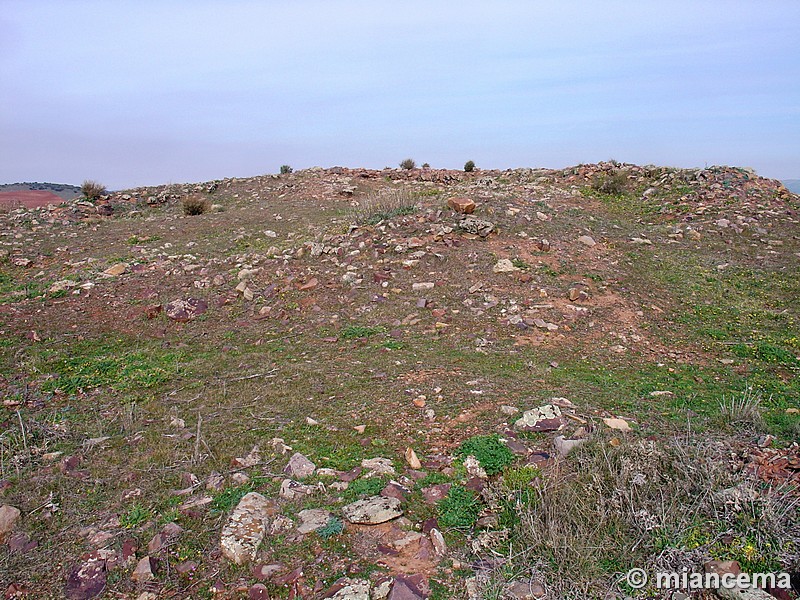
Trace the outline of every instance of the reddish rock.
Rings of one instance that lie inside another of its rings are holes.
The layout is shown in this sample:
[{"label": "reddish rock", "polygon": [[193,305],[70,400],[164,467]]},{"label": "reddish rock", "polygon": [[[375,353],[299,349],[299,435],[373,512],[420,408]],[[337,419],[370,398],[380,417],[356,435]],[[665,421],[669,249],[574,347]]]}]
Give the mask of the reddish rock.
[{"label": "reddish rock", "polygon": [[21,511],[17,508],[10,505],[0,506],[0,543],[3,543],[5,540],[14,529],[21,516]]},{"label": "reddish rock", "polygon": [[303,572],[302,567],[298,567],[292,571],[282,576],[274,578],[272,582],[279,587],[295,583],[299,578],[303,576]]},{"label": "reddish rock", "polygon": [[469,214],[473,213],[476,207],[475,202],[469,198],[459,197],[456,197],[448,199],[448,206],[455,211],[462,214]]},{"label": "reddish rock", "polygon": [[446,483],[442,484],[438,484],[426,487],[421,490],[425,501],[430,504],[435,504],[445,498],[449,492],[451,484]]},{"label": "reddish rock", "polygon": [[137,544],[135,540],[131,539],[127,539],[123,541],[121,555],[122,553],[122,559],[125,563],[134,558],[137,550]]},{"label": "reddish rock", "polygon": [[59,467],[62,474],[68,474],[73,471],[79,466],[80,462],[80,457],[76,456],[70,456],[63,458],[59,466]]},{"label": "reddish rock", "polygon": [[716,573],[721,575],[726,573],[730,573],[734,575],[737,575],[741,573],[741,569],[739,563],[736,561],[710,560],[704,564],[704,569],[706,573]]},{"label": "reddish rock", "polygon": [[302,479],[313,474],[317,466],[306,457],[300,453],[295,453],[290,459],[283,472],[288,476],[294,479]]},{"label": "reddish rock", "polygon": [[191,573],[196,570],[198,566],[196,562],[192,561],[186,561],[178,564],[175,569],[179,574],[183,575],[187,575]]},{"label": "reddish rock", "polygon": [[413,575],[409,576],[396,576],[387,600],[422,600],[427,597],[423,590],[425,586],[424,578],[419,575]]},{"label": "reddish rock", "polygon": [[391,498],[395,498],[401,501],[405,501],[405,494],[409,493],[409,490],[398,483],[391,480],[384,488],[380,493],[381,496]]},{"label": "reddish rock", "polygon": [[339,479],[344,482],[348,482],[348,483],[353,481],[360,476],[363,471],[362,467],[356,467],[349,471],[340,474]]},{"label": "reddish rock", "polygon": [[261,581],[270,579],[271,577],[285,569],[284,565],[276,563],[272,564],[263,564],[255,565],[253,569],[253,576],[257,579]]},{"label": "reddish rock", "polygon": [[466,482],[465,486],[466,488],[479,493],[484,489],[485,485],[485,481],[480,477],[472,477]]},{"label": "reddish rock", "polygon": [[319,283],[317,278],[311,278],[309,281],[301,285],[299,288],[300,291],[307,291],[315,289]]},{"label": "reddish rock", "polygon": [[37,547],[39,543],[35,540],[31,540],[27,533],[23,532],[18,532],[11,535],[8,540],[8,544],[10,552],[24,554]]},{"label": "reddish rock", "polygon": [[106,586],[106,568],[105,561],[101,559],[95,554],[84,562],[72,568],[68,573],[67,578],[65,592],[65,597],[71,600],[87,600],[99,596],[104,590]]},{"label": "reddish rock", "polygon": [[131,576],[132,580],[139,583],[143,583],[154,579],[152,564],[151,560],[149,556],[145,556],[140,560]]}]

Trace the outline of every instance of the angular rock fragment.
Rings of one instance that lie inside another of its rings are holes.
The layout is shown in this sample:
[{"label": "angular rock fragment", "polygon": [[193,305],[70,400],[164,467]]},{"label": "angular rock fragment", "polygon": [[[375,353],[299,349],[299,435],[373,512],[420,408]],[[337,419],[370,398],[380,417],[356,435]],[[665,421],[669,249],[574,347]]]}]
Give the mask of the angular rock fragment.
[{"label": "angular rock fragment", "polygon": [[332,516],[330,512],[324,509],[307,509],[299,512],[297,516],[300,520],[300,524],[297,528],[298,532],[305,534],[310,533],[326,526]]},{"label": "angular rock fragment", "polygon": [[371,525],[383,523],[403,515],[403,511],[400,507],[401,503],[399,499],[376,496],[372,497],[357,501],[343,507],[342,512],[344,516],[350,523]]},{"label": "angular rock fragment", "polygon": [[449,199],[448,200],[448,206],[456,212],[464,214],[470,214],[474,212],[476,205],[474,201],[468,198],[460,197],[454,197]]},{"label": "angular rock fragment", "polygon": [[465,232],[482,237],[486,237],[492,233],[495,229],[494,223],[486,220],[480,219],[470,215],[465,217],[458,222],[458,227]]},{"label": "angular rock fragment", "polygon": [[222,532],[220,545],[223,556],[238,565],[253,559],[264,537],[271,507],[269,500],[257,492],[250,492],[243,497],[231,515]]},{"label": "angular rock fragment", "polygon": [[314,473],[317,466],[301,453],[293,454],[284,470],[284,473],[291,478],[302,479],[307,477]]}]

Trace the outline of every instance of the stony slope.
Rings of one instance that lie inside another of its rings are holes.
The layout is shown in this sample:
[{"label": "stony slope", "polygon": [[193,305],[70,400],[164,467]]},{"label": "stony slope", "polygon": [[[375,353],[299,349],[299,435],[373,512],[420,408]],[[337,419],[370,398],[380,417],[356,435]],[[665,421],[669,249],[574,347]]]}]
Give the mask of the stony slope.
[{"label": "stony slope", "polygon": [[[636,553],[619,547],[564,576],[549,563],[524,519],[508,519],[511,497],[519,514],[537,516],[531,495],[540,481],[557,482],[567,470],[579,477],[594,452],[611,451],[638,461],[645,440],[668,449],[687,429],[720,444],[697,452],[733,473],[796,489],[798,474],[798,303],[798,200],[779,183],[730,167],[684,170],[605,163],[558,170],[481,171],[314,169],[291,174],[126,190],[99,201],[4,213],[0,319],[3,335],[3,503],[22,510],[7,555],[3,584],[41,595],[87,597],[106,588],[119,595],[254,597],[362,597],[368,587],[401,597],[458,597],[465,588],[500,586],[508,595],[524,579],[565,596],[569,580],[578,597],[589,597],[631,566],[656,556],[654,536],[647,532]],[[712,558],[734,558],[752,567],[796,569],[790,550],[768,551],[762,524],[698,541],[669,537],[677,562],[695,567]],[[394,498],[384,524],[361,524],[349,504],[375,497]],[[458,452],[465,443],[502,461],[498,474],[485,474]],[[265,541],[251,555],[237,526],[250,514]],[[180,205],[187,195],[207,201],[211,211],[185,216]],[[508,542],[533,548],[520,566],[512,561]],[[786,522],[781,543],[796,543],[797,523]],[[454,211],[460,197],[476,205],[471,216]],[[724,514],[705,523],[721,528],[737,514]],[[233,509],[250,492],[251,511]],[[514,464],[506,465],[504,447],[513,450]]]}]

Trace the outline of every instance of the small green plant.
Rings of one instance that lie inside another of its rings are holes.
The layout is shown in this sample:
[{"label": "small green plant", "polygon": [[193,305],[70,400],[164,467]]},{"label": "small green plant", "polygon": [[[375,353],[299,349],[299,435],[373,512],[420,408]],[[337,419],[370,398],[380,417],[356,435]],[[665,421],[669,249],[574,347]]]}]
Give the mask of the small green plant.
[{"label": "small green plant", "polygon": [[351,501],[364,497],[376,496],[381,492],[386,485],[386,480],[379,477],[372,477],[370,478],[362,478],[354,480],[343,493],[343,496],[346,500]]},{"label": "small green plant", "polygon": [[151,351],[135,348],[127,348],[111,343],[103,344],[87,340],[72,346],[71,352],[62,357],[56,356],[41,366],[56,376],[42,382],[42,390],[48,392],[59,391],[68,395],[73,395],[80,391],[106,386],[118,391],[148,388],[167,381],[176,372],[179,354],[173,352]]},{"label": "small green plant", "polygon": [[414,160],[410,158],[407,158],[402,161],[401,161],[399,165],[402,169],[406,170],[410,170],[416,168],[416,164]]},{"label": "small green plant", "polygon": [[528,270],[530,269],[530,265],[524,260],[520,258],[515,258],[511,259],[511,261],[514,266],[521,270]]},{"label": "small green plant", "polygon": [[535,466],[526,465],[518,467],[510,467],[505,470],[503,474],[503,485],[509,490],[514,491],[518,491],[527,489],[533,481],[541,476],[541,471]]},{"label": "small green plant", "polygon": [[513,462],[514,458],[513,454],[506,444],[502,442],[497,434],[475,436],[463,442],[457,453],[460,457],[475,456],[487,474],[491,475],[499,473],[507,466]]},{"label": "small green plant", "polygon": [[95,201],[107,193],[106,187],[102,184],[93,180],[85,180],[81,187],[81,191],[85,198],[91,201]]},{"label": "small green plant", "polygon": [[438,507],[440,525],[444,527],[472,527],[477,521],[480,509],[480,504],[476,495],[474,492],[460,485],[452,485],[447,496],[439,502]]},{"label": "small green plant", "polygon": [[252,484],[245,484],[245,485],[233,487],[227,487],[214,496],[211,506],[211,510],[218,512],[228,512],[234,508],[244,496],[252,490]]},{"label": "small green plant", "polygon": [[474,161],[470,160],[469,160],[465,163],[464,167],[464,171],[466,172],[470,172],[474,171],[475,167],[475,165]]},{"label": "small green plant", "polygon": [[150,516],[150,511],[138,503],[134,503],[126,512],[120,515],[119,520],[122,527],[127,529],[131,529],[136,527],[147,520]]},{"label": "small green plant", "polygon": [[290,174],[293,172],[293,168],[289,165],[282,165],[280,168],[280,174]]},{"label": "small green plant", "polygon": [[210,210],[210,202],[205,198],[196,194],[192,194],[185,197],[182,202],[183,213],[188,216],[192,216],[204,214]]},{"label": "small green plant", "polygon": [[348,340],[369,337],[385,331],[384,327],[375,327],[356,325],[350,325],[343,328],[340,333],[340,338]]},{"label": "small green plant", "polygon": [[427,163],[423,163],[422,168],[430,168],[430,164],[426,162]]},{"label": "small green plant", "polygon": [[344,524],[342,520],[331,515],[327,524],[323,527],[317,530],[317,534],[325,540],[342,533],[344,529]]}]

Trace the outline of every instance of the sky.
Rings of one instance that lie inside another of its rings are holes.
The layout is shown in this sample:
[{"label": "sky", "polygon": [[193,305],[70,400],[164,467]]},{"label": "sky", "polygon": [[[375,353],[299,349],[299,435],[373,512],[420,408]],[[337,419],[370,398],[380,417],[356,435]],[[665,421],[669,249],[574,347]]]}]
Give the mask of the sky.
[{"label": "sky", "polygon": [[37,181],[80,184],[84,179],[96,179],[112,189],[274,173],[285,163],[297,169],[314,166],[395,167],[406,157],[436,168],[460,168],[471,159],[481,168],[561,167],[604,160],[685,167],[728,164],[755,168],[762,177],[800,178],[800,0],[625,0],[382,1],[330,0],[0,0],[0,182]]}]

